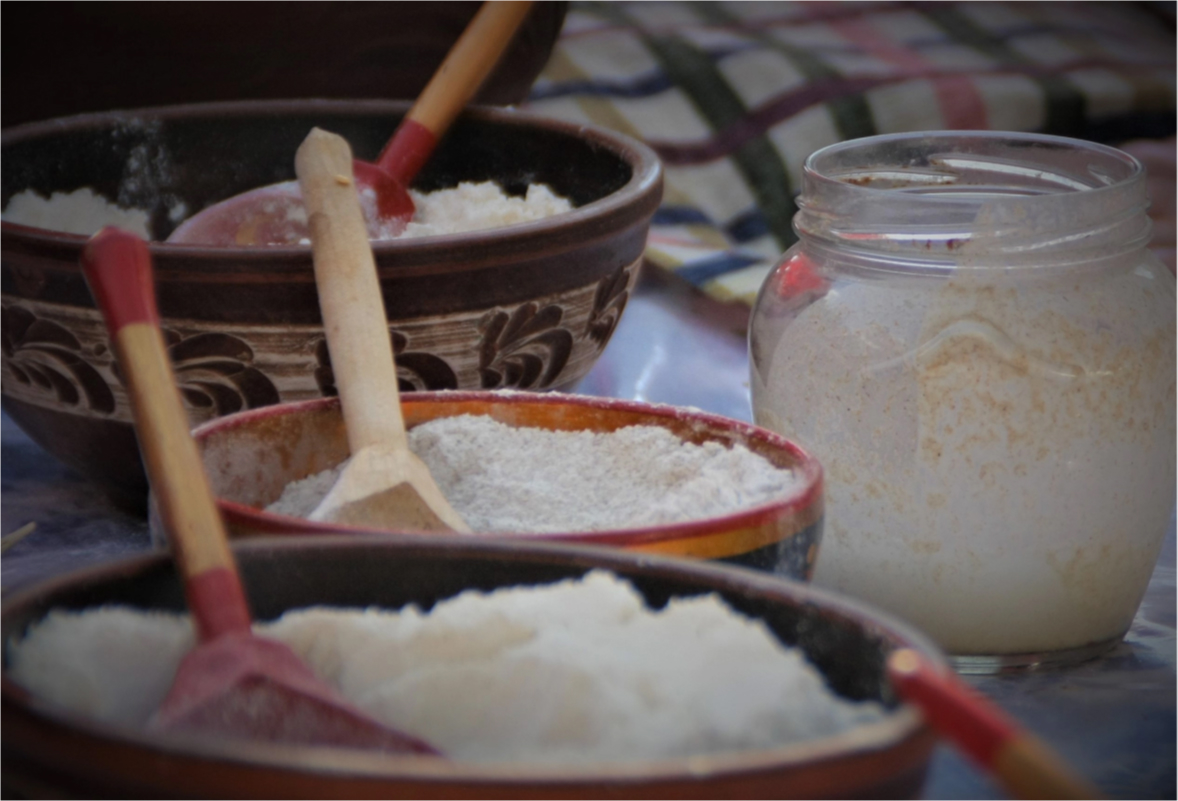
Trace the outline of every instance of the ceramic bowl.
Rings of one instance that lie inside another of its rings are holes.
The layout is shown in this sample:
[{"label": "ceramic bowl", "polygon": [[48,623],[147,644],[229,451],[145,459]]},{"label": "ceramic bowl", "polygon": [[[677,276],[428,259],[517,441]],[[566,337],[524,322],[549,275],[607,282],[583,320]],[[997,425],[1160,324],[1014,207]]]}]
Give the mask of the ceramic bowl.
[{"label": "ceramic bowl", "polygon": [[[482,765],[415,757],[389,757],[349,751],[161,737],[80,718],[29,696],[4,674],[2,694],[4,797],[113,797],[458,798],[462,797],[861,798],[918,797],[935,739],[914,709],[898,704],[884,672],[886,654],[898,646],[915,646],[943,665],[933,646],[910,629],[858,604],[811,587],[748,570],[606,549],[512,542],[395,535],[269,539],[240,543],[235,548],[256,618],[271,619],[287,609],[316,604],[399,607],[411,602],[426,606],[464,590],[551,582],[603,567],[630,580],[656,609],[672,597],[716,592],[737,610],[762,620],[782,641],[802,648],[835,691],[849,698],[879,700],[890,710],[882,721],[831,737],[761,751],[572,768],[543,767],[525,762]],[[156,553],[51,581],[4,600],[2,633],[6,643],[53,607],[81,608],[115,602],[150,608],[182,609],[182,591],[165,556]]]},{"label": "ceramic bowl", "polygon": [[[573,125],[503,109],[469,109],[448,133],[414,186],[425,191],[455,185],[461,180],[499,180],[509,192],[540,181],[574,201],[573,212],[496,230],[377,243],[374,248],[403,390],[514,388],[532,390],[570,388],[588,371],[609,341],[636,282],[650,220],[661,198],[661,168],[652,151],[632,139],[589,126]],[[92,115],[21,126],[3,132],[3,201],[30,187],[43,195],[89,186],[109,199],[151,210],[156,237],[165,238],[177,221],[168,215],[181,206],[193,211],[247,189],[293,178],[293,153],[313,125],[345,135],[359,158],[373,159],[407,108],[407,103],[371,101],[272,101],[184,106]],[[171,357],[194,425],[229,412],[335,394],[319,312],[310,247],[212,248],[158,243],[152,245],[160,310]],[[1,228],[4,409],[32,438],[68,464],[107,487],[116,500],[142,505],[146,489],[126,398],[101,319],[76,262],[86,238],[3,222]]]},{"label": "ceramic bowl", "polygon": [[[512,534],[512,538],[609,545],[636,551],[727,561],[801,580],[810,579],[819,548],[823,522],[823,475],[821,466],[808,452],[777,434],[732,419],[683,408],[559,393],[475,392],[416,392],[403,397],[403,411],[407,428],[438,418],[465,414],[484,415],[510,425],[559,430],[612,431],[628,425],[663,426],[685,441],[743,445],[778,467],[793,469],[800,479],[797,490],[772,502],[736,513],[703,520],[643,528],[551,534]],[[280,496],[286,484],[338,465],[349,453],[338,399],[332,398],[262,408],[219,418],[197,428],[194,433],[215,495],[233,537],[359,532],[365,529],[306,520],[262,511]],[[152,533],[162,542],[155,516]]]},{"label": "ceramic bowl", "polygon": [[[474,0],[398,3],[302,3],[285,5],[280,12],[263,4],[241,4],[213,12],[197,4],[104,4],[99,6],[24,4],[6,9],[11,31],[53,31],[53,36],[10,36],[4,42],[9,78],[5,86],[4,120],[7,126],[88,112],[224,100],[298,98],[360,98],[411,99],[417,97],[481,4]],[[475,103],[510,105],[523,101],[549,57],[567,12],[567,3],[549,1],[535,4],[502,59],[477,93]]]}]

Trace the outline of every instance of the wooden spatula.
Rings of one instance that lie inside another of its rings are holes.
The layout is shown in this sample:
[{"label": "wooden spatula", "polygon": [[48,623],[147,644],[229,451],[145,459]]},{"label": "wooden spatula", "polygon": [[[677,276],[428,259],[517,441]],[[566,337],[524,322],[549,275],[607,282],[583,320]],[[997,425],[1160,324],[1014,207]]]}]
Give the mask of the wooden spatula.
[{"label": "wooden spatula", "polygon": [[198,645],[183,659],[168,695],[149,725],[154,729],[305,744],[341,746],[410,753],[437,754],[431,747],[417,739],[388,729],[358,710],[320,680],[285,644],[253,635],[250,613],[225,532],[182,404],[160,330],[147,244],[130,232],[107,228],[92,237],[82,256],[82,267],[102,311],[127,384],[140,446],[197,629]]},{"label": "wooden spatula", "polygon": [[404,425],[393,351],[377,273],[353,176],[351,148],[343,137],[314,128],[296,153],[296,169],[307,212],[321,310],[335,382],[339,392],[352,457],[335,485],[311,515],[310,519],[389,529],[470,532],[469,528],[448,503],[424,463],[410,451]]}]

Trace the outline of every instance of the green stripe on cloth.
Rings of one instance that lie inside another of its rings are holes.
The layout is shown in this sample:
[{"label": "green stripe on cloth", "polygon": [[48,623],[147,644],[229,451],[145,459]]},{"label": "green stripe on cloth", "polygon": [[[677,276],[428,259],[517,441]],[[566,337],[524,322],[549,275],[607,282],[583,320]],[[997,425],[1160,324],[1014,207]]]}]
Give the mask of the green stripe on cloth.
[{"label": "green stripe on cloth", "polygon": [[[742,35],[782,54],[812,83],[827,80],[843,78],[842,74],[815,54],[799,48],[770,35],[763,29],[749,27],[723,3],[699,2],[692,6],[700,17],[719,24],[740,25]],[[862,94],[856,94],[851,96],[835,97],[826,101],[826,107],[842,140],[871,136],[878,132],[870,106]]]},{"label": "green stripe on cloth", "polygon": [[[594,11],[632,27],[641,37],[672,81],[691,101],[714,131],[722,130],[738,121],[749,111],[708,55],[677,35],[655,35],[631,19],[621,4],[605,2],[593,4]],[[773,144],[763,135],[740,146],[731,156],[765,217],[768,227],[774,238],[783,248],[796,240],[791,223],[797,210],[786,167]]]},{"label": "green stripe on cloth", "polygon": [[[1007,64],[1028,64],[1032,62],[987,30],[972,21],[951,6],[936,4],[914,4],[918,10],[956,40],[976,49],[989,57]],[[1080,90],[1064,77],[1047,75],[1032,78],[1044,93],[1045,117],[1043,132],[1061,135],[1074,135],[1084,127],[1086,118],[1086,98]]]}]

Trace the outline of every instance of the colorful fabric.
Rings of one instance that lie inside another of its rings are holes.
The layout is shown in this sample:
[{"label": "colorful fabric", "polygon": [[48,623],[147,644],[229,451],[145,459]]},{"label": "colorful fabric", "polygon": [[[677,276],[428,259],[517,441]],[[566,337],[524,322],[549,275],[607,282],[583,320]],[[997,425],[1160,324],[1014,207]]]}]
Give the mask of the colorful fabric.
[{"label": "colorful fabric", "polygon": [[718,299],[750,304],[774,260],[796,239],[791,227],[804,159],[815,150],[838,141],[882,133],[945,129],[1034,131],[1096,139],[1124,123],[1127,137],[1140,132],[1140,122],[1165,127],[1157,135],[1173,134],[1175,107],[1175,38],[1166,21],[1134,3],[658,2],[573,2],[560,39],[526,107],[549,116],[613,128],[647,142],[663,159],[666,181],[664,201],[653,223],[647,254],[650,262],[681,277]]}]

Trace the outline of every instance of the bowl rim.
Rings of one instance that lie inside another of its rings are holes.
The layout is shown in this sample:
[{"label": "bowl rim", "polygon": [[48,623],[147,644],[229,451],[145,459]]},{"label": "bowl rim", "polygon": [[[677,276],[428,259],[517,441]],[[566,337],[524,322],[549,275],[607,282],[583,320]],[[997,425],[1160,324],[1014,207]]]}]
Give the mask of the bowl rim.
[{"label": "bowl rim", "polygon": [[[628,213],[648,218],[661,202],[663,171],[659,158],[650,147],[632,136],[591,123],[574,123],[511,107],[468,105],[460,116],[494,124],[542,127],[586,141],[591,147],[605,149],[630,166],[632,175],[624,185],[608,195],[558,215],[503,227],[458,233],[372,242],[375,256],[434,247],[484,249],[491,246],[502,251],[501,261],[508,261],[535,240],[574,229],[577,242],[583,244],[610,236],[612,227],[608,222]],[[402,115],[412,107],[409,100],[307,98],[299,99],[219,101],[87,113],[21,124],[0,131],[0,148],[70,129],[103,128],[130,121],[206,119],[212,115],[228,117],[269,117],[320,112],[339,116]],[[240,265],[299,260],[311,264],[310,245],[287,245],[258,247],[236,246],[215,247],[151,240],[148,247],[158,265],[177,258],[196,263],[231,261]],[[90,237],[0,220],[0,232],[33,243],[81,248]]]},{"label": "bowl rim", "polygon": [[[651,781],[687,778],[710,781],[732,775],[803,767],[885,751],[935,736],[918,709],[900,700],[878,723],[860,725],[841,734],[780,745],[773,748],[625,762],[570,763],[488,762],[454,762],[418,755],[387,755],[324,747],[216,741],[177,734],[163,738],[131,726],[109,723],[75,714],[31,694],[7,674],[7,642],[0,690],[5,702],[52,725],[170,757],[207,759],[258,767],[386,781],[464,781],[488,784],[618,782]],[[856,625],[862,631],[921,651],[938,669],[949,670],[947,659],[927,637],[904,621],[854,598],[772,574],[716,563],[630,553],[607,547],[488,539],[473,540],[452,535],[324,535],[297,539],[269,537],[231,543],[235,555],[258,552],[271,560],[287,550],[346,550],[370,548],[386,551],[464,552],[489,558],[511,554],[589,569],[603,568],[627,578],[625,572],[658,576],[669,572],[677,579],[704,582],[712,591],[748,592],[777,603],[816,606]],[[18,589],[4,602],[4,619],[76,585],[95,585],[106,579],[134,577],[170,562],[167,552],[157,551],[78,569]]]},{"label": "bowl rim", "polygon": [[[403,393],[402,404],[459,403],[480,401],[507,404],[568,405],[641,414],[662,419],[676,419],[732,431],[745,439],[755,439],[786,452],[798,462],[792,469],[801,480],[798,486],[780,498],[713,517],[655,525],[628,527],[603,531],[519,532],[475,533],[478,538],[508,537],[520,541],[543,541],[621,546],[645,545],[671,540],[688,540],[736,529],[754,527],[785,515],[798,514],[817,506],[819,518],[823,515],[825,471],[817,458],[799,444],[771,430],[749,423],[691,407],[552,391],[541,393],[512,390],[438,390]],[[330,532],[359,534],[384,533],[385,529],[317,522],[271,512],[217,496],[216,501],[227,519],[263,525],[269,530],[281,530],[300,537]],[[191,432],[198,445],[211,436],[245,427],[259,419],[339,408],[338,396],[275,404],[233,413],[201,423]]]}]

